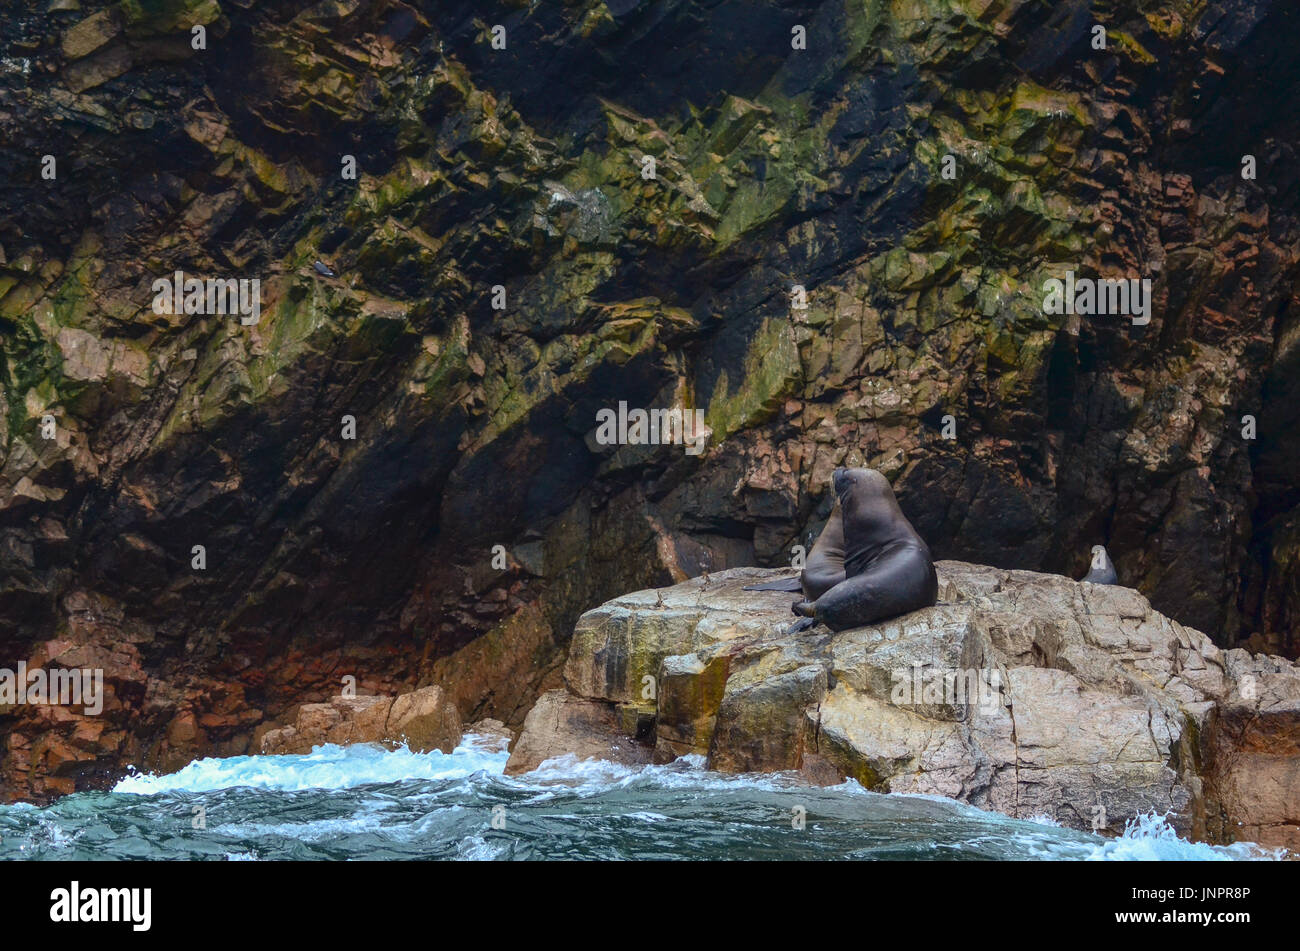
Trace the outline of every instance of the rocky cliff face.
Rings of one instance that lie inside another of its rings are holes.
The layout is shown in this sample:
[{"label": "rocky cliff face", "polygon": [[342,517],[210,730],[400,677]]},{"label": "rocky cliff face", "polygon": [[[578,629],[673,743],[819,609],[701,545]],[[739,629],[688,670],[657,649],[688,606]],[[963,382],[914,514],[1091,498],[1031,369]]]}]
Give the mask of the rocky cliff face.
[{"label": "rocky cliff face", "polygon": [[[1005,567],[1080,572],[1091,544],[1107,541],[1125,581],[1178,621],[1294,656],[1300,594],[1297,361],[1297,9],[1281,0],[1061,2],[473,2],[179,0],[44,0],[4,12],[0,86],[0,572],[0,662],[103,667],[111,694],[102,717],[33,706],[0,717],[5,795],[44,795],[102,782],[124,765],[175,766],[197,754],[246,752],[257,729],[290,723],[297,705],[334,696],[344,675],[385,696],[438,683],[469,721],[487,715],[518,725],[540,691],[557,686],[567,638],[580,612],[622,592],[741,564],[783,564],[827,514],[826,477],[840,463],[880,467],[936,553]],[[1042,282],[1066,271],[1153,280],[1152,322],[1044,314]],[[709,448],[600,445],[594,414],[620,403],[705,410]],[[179,270],[192,277],[261,280],[261,319],[155,313],[153,281]],[[1256,417],[1257,439],[1242,439],[1242,415]]]},{"label": "rocky cliff face", "polygon": [[729,772],[798,771],[814,783],[836,783],[849,776],[874,791],[943,795],[1019,818],[1046,817],[1065,825],[1116,834],[1139,815],[1155,811],[1183,833],[1220,842],[1245,841],[1300,847],[1300,817],[1293,797],[1300,779],[1300,669],[1285,659],[1217,649],[1208,637],[1152,610],[1148,601],[1132,589],[950,561],[939,563],[940,603],[897,619],[833,634],[825,626],[790,636],[789,594],[743,592],[742,588],[775,573],[758,569],[734,569],[662,589],[628,594],[582,615],[565,666],[566,689],[548,691],[529,715],[506,770],[523,773],[556,756],[664,763],[686,754],[705,755],[709,768]]}]

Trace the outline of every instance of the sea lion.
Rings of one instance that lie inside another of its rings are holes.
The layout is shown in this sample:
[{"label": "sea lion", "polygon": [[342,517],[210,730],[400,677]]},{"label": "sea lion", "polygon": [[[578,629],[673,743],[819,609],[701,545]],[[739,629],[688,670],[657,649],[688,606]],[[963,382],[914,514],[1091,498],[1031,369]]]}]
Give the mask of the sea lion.
[{"label": "sea lion", "polygon": [[1090,571],[1081,581],[1105,585],[1118,585],[1118,577],[1112,561],[1105,547],[1101,545],[1096,545],[1091,548],[1092,557]]},{"label": "sea lion", "polygon": [[832,483],[841,513],[845,578],[815,598],[793,603],[793,613],[824,623],[836,631],[896,617],[937,603],[937,579],[930,550],[901,511],[888,480],[876,470],[838,468],[832,474]]},{"label": "sea lion", "polygon": [[828,520],[809,554],[799,578],[786,578],[758,585],[744,587],[745,591],[766,591],[803,592],[805,600],[814,601],[835,585],[845,580],[844,530],[840,502],[836,499]]}]

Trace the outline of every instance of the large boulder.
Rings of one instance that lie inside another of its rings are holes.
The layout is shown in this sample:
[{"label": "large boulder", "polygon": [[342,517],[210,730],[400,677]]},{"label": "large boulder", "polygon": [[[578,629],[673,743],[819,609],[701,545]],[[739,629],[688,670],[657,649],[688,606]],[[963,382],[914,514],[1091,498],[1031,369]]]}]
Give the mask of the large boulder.
[{"label": "large boulder", "polygon": [[427,686],[411,693],[400,695],[393,701],[386,728],[388,738],[405,743],[414,752],[427,752],[436,749],[449,754],[459,743],[462,736],[462,724],[457,708],[439,686]]},{"label": "large boulder", "polygon": [[1019,818],[1047,817],[1071,827],[1116,832],[1139,813],[1162,812],[1183,833],[1216,841],[1240,839],[1295,846],[1300,840],[1300,670],[1287,660],[1219,650],[1207,636],[1159,614],[1134,589],[1077,582],[1060,576],[941,561],[939,604],[884,623],[834,633],[821,626],[789,636],[791,594],[743,591],[744,586],[778,577],[783,572],[752,568],[735,569],[617,598],[580,617],[564,671],[568,690],[548,692],[529,716],[506,771],[521,773],[560,753],[603,759],[612,747],[664,762],[688,753],[705,754],[709,768],[727,772],[796,770],[815,783],[853,778],[873,790],[943,795]]},{"label": "large boulder", "polygon": [[549,759],[572,755],[581,760],[602,760],[626,764],[648,763],[651,758],[650,750],[632,737],[622,735],[619,717],[611,705],[575,697],[563,690],[550,690],[541,696],[526,718],[523,731],[515,743],[505,770],[510,775],[532,771]]}]

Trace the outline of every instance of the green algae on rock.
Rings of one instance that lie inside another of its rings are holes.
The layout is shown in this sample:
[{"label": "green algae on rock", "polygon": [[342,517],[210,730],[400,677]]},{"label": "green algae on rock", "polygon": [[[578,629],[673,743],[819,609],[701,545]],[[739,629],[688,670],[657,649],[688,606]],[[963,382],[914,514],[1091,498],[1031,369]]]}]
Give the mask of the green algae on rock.
[{"label": "green algae on rock", "polygon": [[[1112,48],[1091,51],[1078,4],[956,2],[613,6],[594,1],[502,6],[510,47],[490,49],[488,9],[470,2],[247,3],[242,0],[85,1],[7,18],[0,99],[9,181],[0,222],[0,632],[19,659],[95,656],[107,666],[110,701],[95,725],[22,709],[0,725],[4,795],[40,797],[103,784],[125,767],[252,749],[254,731],[303,703],[327,701],[346,672],[386,696],[437,682],[466,710],[520,724],[534,696],[555,686],[576,618],[619,593],[746,564],[782,565],[826,515],[828,471],[846,461],[882,469],[938,556],[1074,574],[1099,537],[1158,610],[1232,645],[1296,654],[1296,287],[1294,10],[1275,0],[1223,17],[1221,4],[1115,2],[1095,11]],[[1149,329],[1042,313],[1042,282],[1064,270],[1152,278],[1157,306]],[[593,445],[596,410],[619,404],[703,409],[713,436],[704,454]],[[248,329],[216,316],[153,314],[149,282],[172,271],[262,280],[262,322]],[[697,745],[702,726],[684,712],[674,720],[673,749]],[[790,49],[792,20],[807,26],[808,50]],[[210,553],[205,572],[189,568],[194,544]],[[490,569],[494,545],[512,552],[507,569]],[[1240,438],[1244,414],[1259,420],[1257,440]],[[792,285],[806,289],[808,310],[791,309]],[[310,265],[323,256],[339,277],[322,279]],[[57,158],[57,178],[40,177],[45,154]],[[1261,174],[1241,178],[1247,150]]]}]

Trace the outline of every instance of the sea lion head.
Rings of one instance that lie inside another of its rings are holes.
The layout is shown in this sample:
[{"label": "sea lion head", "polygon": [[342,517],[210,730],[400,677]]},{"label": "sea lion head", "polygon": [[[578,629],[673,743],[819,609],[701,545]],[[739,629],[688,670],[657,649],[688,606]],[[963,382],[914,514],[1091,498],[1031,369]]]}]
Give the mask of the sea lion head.
[{"label": "sea lion head", "polygon": [[835,495],[842,510],[845,527],[846,558],[862,557],[881,545],[915,533],[899,507],[892,488],[887,478],[877,470],[864,468],[836,468],[831,477]]},{"label": "sea lion head", "polygon": [[890,482],[877,470],[864,468],[836,468],[832,474],[832,484],[835,496],[847,513],[851,504],[855,504],[859,509],[864,504],[877,503],[886,501],[897,505]]}]

